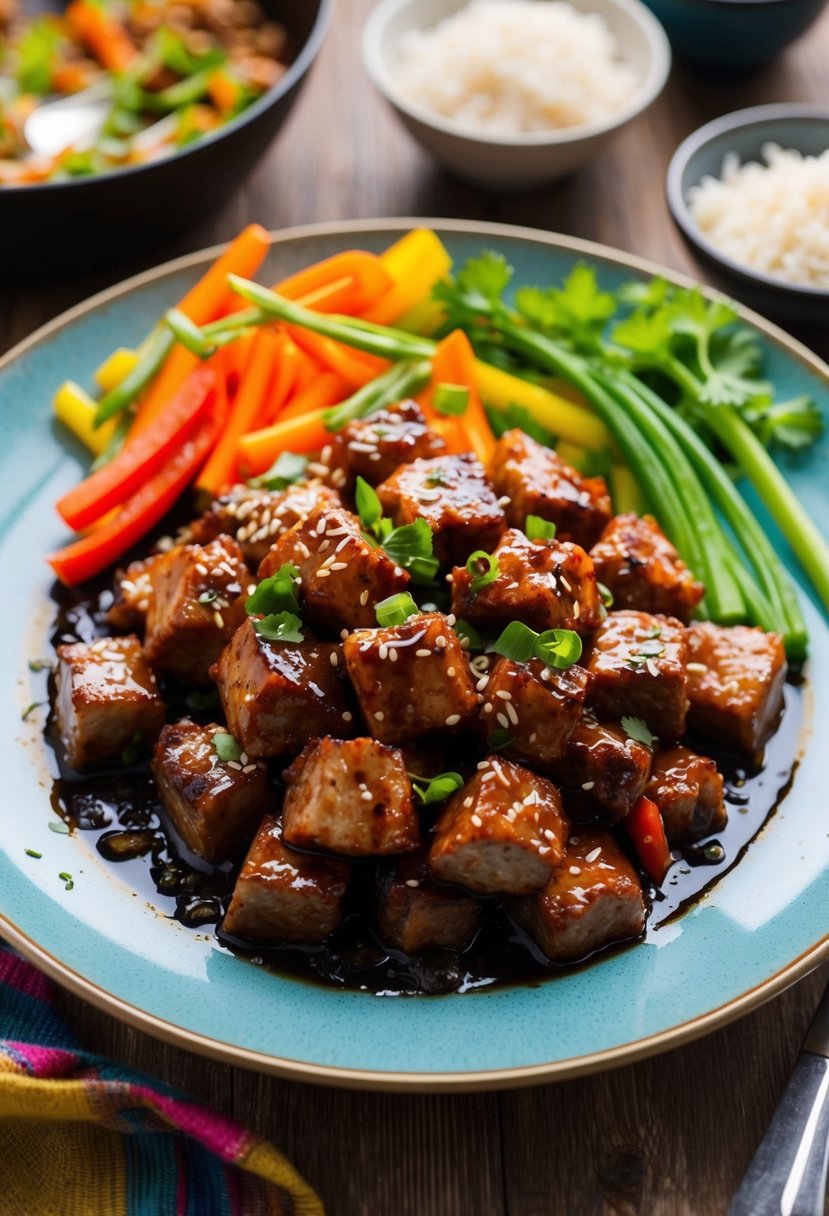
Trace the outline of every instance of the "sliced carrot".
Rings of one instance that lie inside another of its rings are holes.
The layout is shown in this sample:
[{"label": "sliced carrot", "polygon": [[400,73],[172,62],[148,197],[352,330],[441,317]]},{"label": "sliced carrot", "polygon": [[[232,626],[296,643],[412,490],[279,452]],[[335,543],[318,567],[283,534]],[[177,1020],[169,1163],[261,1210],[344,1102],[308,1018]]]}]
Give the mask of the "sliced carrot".
[{"label": "sliced carrot", "polygon": [[294,392],[296,388],[300,370],[300,359],[305,359],[295,344],[284,331],[279,331],[281,343],[273,381],[261,416],[257,420],[256,430],[276,420]]},{"label": "sliced carrot", "polygon": [[58,501],[57,510],[67,524],[75,531],[83,530],[135,493],[145,481],[155,474],[180,447],[184,439],[214,400],[216,375],[211,367],[199,367],[183,384],[151,426],[136,438],[130,438],[120,452],[112,460],[76,486]]},{"label": "sliced carrot", "polygon": [[279,422],[299,417],[341,402],[349,396],[351,390],[349,384],[334,372],[322,372],[301,391],[297,393],[279,414]]},{"label": "sliced carrot", "polygon": [[461,417],[445,416],[436,411],[432,404],[434,393],[434,387],[430,386],[415,398],[420,406],[427,424],[431,430],[441,436],[446,444],[449,454],[459,454],[469,452],[471,447],[470,441],[464,429]]},{"label": "sliced carrot", "polygon": [[296,344],[319,364],[342,377],[353,391],[363,386],[375,378],[389,367],[388,361],[356,350],[325,336],[314,333],[299,326],[287,325],[286,330]]},{"label": "sliced carrot", "polygon": [[113,518],[47,559],[58,579],[70,586],[87,581],[113,563],[162,519],[192,479],[213,444],[222,420],[220,411],[216,411],[202,423],[179,451],[123,505]]},{"label": "sliced carrot", "polygon": [[657,885],[661,883],[671,864],[671,855],[660,810],[656,803],[642,794],[637,800],[623,822],[631,838],[644,870]]},{"label": "sliced carrot", "polygon": [[256,334],[252,333],[247,333],[221,349],[209,362],[216,362],[224,375],[229,399],[234,398],[244,377],[247,368]]},{"label": "sliced carrot", "polygon": [[469,400],[461,419],[463,427],[476,454],[483,463],[487,463],[495,447],[495,440],[484,410],[477,387],[476,361],[473,349],[466,334],[457,328],[439,343],[432,358],[433,384],[445,383],[461,385],[469,389]]},{"label": "sliced carrot", "polygon": [[[245,228],[179,303],[177,308],[198,325],[203,325],[216,318],[225,304],[234,305],[238,299],[227,286],[227,276],[231,273],[252,277],[259,268],[270,246],[270,240],[264,228],[256,223]],[[189,373],[198,365],[199,359],[181,346],[176,346],[149,387],[140,405],[132,431],[139,435],[153,420]]]},{"label": "sliced carrot", "polygon": [[332,256],[286,278],[274,286],[273,290],[289,299],[302,302],[307,306],[323,312],[343,312],[356,313],[369,307],[393,286],[394,280],[377,255],[358,250],[350,250]]},{"label": "sliced carrot", "polygon": [[125,70],[138,53],[124,26],[112,17],[111,13],[90,0],[74,0],[65,11],[65,17],[78,35],[105,68],[117,72]]},{"label": "sliced carrot", "polygon": [[208,81],[208,92],[211,99],[217,109],[224,117],[232,114],[238,102],[240,93],[239,85],[224,71],[218,69],[210,74]]},{"label": "sliced carrot", "polygon": [[198,479],[198,488],[214,495],[235,480],[238,444],[241,436],[251,429],[262,410],[275,374],[276,360],[281,346],[279,337],[271,328],[262,328],[256,334],[248,363],[226,425]]},{"label": "sliced carrot", "polygon": [[258,475],[267,470],[283,451],[305,453],[321,449],[331,438],[323,420],[327,409],[319,409],[295,418],[277,422],[271,426],[242,437],[239,444],[239,467],[246,476]]}]

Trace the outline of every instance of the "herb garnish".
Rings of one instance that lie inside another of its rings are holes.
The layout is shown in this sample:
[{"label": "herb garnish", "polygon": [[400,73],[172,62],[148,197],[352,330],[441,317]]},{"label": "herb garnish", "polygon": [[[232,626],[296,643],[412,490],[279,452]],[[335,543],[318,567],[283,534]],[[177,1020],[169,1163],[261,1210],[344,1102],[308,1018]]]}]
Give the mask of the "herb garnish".
[{"label": "herb garnish", "polygon": [[444,801],[464,785],[463,777],[459,773],[451,771],[440,774],[431,779],[424,779],[413,773],[408,774],[411,781],[414,795],[423,805]]},{"label": "herb garnish", "polygon": [[524,531],[528,539],[533,540],[550,540],[555,538],[557,529],[555,523],[548,521],[541,517],[529,513],[526,517]]},{"label": "herb garnish", "polygon": [[300,572],[297,566],[286,562],[272,575],[262,580],[246,601],[246,610],[248,614],[298,613],[298,605],[295,588]]},{"label": "herb garnish", "polygon": [[432,403],[434,409],[443,416],[462,416],[468,407],[470,398],[470,391],[468,387],[453,384],[441,383],[436,386]]},{"label": "herb garnish", "polygon": [[575,631],[566,629],[552,629],[539,634],[519,621],[512,621],[502,632],[491,647],[495,652],[516,662],[524,663],[536,658],[549,667],[564,670],[576,663],[582,654],[582,640]]},{"label": "herb garnish", "polygon": [[423,585],[431,583],[440,566],[433,554],[433,534],[426,521],[419,517],[413,523],[394,528],[391,520],[383,516],[381,503],[375,490],[362,477],[358,476],[355,489],[355,500],[359,517],[366,537],[372,544],[379,544],[396,564],[409,571],[414,582]]},{"label": "herb garnish", "polygon": [[653,747],[656,738],[643,719],[631,716],[623,716],[620,720],[622,728],[630,738],[649,747]]},{"label": "herb garnish", "polygon": [[308,461],[308,456],[287,452],[282,452],[270,469],[263,474],[248,480],[248,486],[255,489],[263,489],[273,491],[280,491],[299,481],[304,477]]},{"label": "herb garnish", "polygon": [[390,596],[375,605],[375,614],[379,626],[386,627],[401,625],[413,615],[417,614],[421,611],[408,592],[400,592]]},{"label": "herb garnish", "polygon": [[212,738],[212,743],[217,756],[224,764],[230,761],[239,762],[242,752],[241,746],[232,734],[226,731],[217,731]]},{"label": "herb garnish", "polygon": [[301,643],[304,639],[301,619],[294,613],[286,611],[267,615],[263,618],[254,621],[254,630],[268,641]]},{"label": "herb garnish", "polygon": [[487,586],[498,578],[500,570],[498,559],[494,555],[482,550],[472,552],[466,563],[466,569],[471,578],[470,588],[471,594],[476,595]]}]

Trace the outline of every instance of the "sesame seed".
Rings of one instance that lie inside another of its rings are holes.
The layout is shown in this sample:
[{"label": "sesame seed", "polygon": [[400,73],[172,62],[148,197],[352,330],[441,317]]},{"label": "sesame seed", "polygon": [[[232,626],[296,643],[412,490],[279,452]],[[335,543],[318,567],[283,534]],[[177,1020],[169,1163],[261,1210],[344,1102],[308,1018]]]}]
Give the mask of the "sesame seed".
[{"label": "sesame seed", "polygon": [[415,657],[431,657],[432,651],[425,649],[419,649],[415,651]]},{"label": "sesame seed", "polygon": [[583,791],[588,791],[593,789],[595,785],[595,781],[589,781],[583,782],[581,787]]},{"label": "sesame seed", "polygon": [[505,713],[499,713],[495,716],[497,721],[504,729],[507,729],[509,725],[509,720]]},{"label": "sesame seed", "polygon": [[572,593],[572,587],[571,585],[563,574],[560,574],[559,577],[562,585],[568,593]]},{"label": "sesame seed", "polygon": [[321,568],[316,571],[317,578],[329,577],[331,573],[329,569]]},{"label": "sesame seed", "polygon": [[222,616],[219,611],[215,611],[213,615],[214,622],[216,626],[220,630],[224,628],[224,621]]},{"label": "sesame seed", "polygon": [[387,643],[381,643],[378,649],[378,655],[381,660],[385,660],[388,656],[388,647]]},{"label": "sesame seed", "polygon": [[349,630],[345,627],[340,633],[341,640],[345,640],[349,635]]},{"label": "sesame seed", "polygon": [[393,647],[389,647],[389,660],[392,662],[396,662],[399,657],[397,649]]},{"label": "sesame seed", "polygon": [[375,711],[374,716],[376,720],[382,722],[384,719],[384,711]]},{"label": "sesame seed", "polygon": [[601,852],[601,848],[598,846],[585,856],[585,861],[589,863],[594,862],[600,856]]},{"label": "sesame seed", "polygon": [[478,771],[481,771],[489,768],[489,760],[484,760],[479,762],[476,767]]},{"label": "sesame seed", "polygon": [[576,876],[581,873],[581,869],[577,866],[569,866],[569,874]]},{"label": "sesame seed", "polygon": [[494,707],[491,702],[484,703],[483,713],[488,714],[493,712]]},{"label": "sesame seed", "polygon": [[362,791],[360,796],[362,801],[368,802],[372,801],[373,794],[367,789]]},{"label": "sesame seed", "polygon": [[369,596],[368,590],[364,590],[359,597],[359,601],[361,606],[366,606]]},{"label": "sesame seed", "polygon": [[352,722],[353,716],[350,711],[344,711],[341,716],[343,721],[348,722]]},{"label": "sesame seed", "polygon": [[372,453],[377,450],[375,445],[355,440],[349,443],[348,447],[350,451]]},{"label": "sesame seed", "polygon": [[450,613],[446,618],[447,624],[450,626],[455,626],[457,618],[454,613]]},{"label": "sesame seed", "polygon": [[323,517],[317,521],[316,532],[317,536],[322,536],[325,534],[327,527],[327,519]]},{"label": "sesame seed", "polygon": [[208,569],[202,562],[196,562],[195,565],[195,570],[200,574],[204,576],[208,574]]},{"label": "sesame seed", "polygon": [[473,825],[478,828],[482,827],[482,820],[479,815],[475,814],[470,815],[470,820]]},{"label": "sesame seed", "polygon": [[539,855],[546,855],[550,850],[550,846],[539,846],[537,852],[538,850]]},{"label": "sesame seed", "polygon": [[297,552],[304,558],[306,559],[310,557],[310,551],[305,543],[301,541],[297,541],[296,546]]},{"label": "sesame seed", "polygon": [[578,619],[580,615],[580,605],[578,601],[574,601],[572,610],[572,614],[574,619]]},{"label": "sesame seed", "polygon": [[492,761],[491,766],[497,777],[505,787],[509,788],[510,782],[506,775],[501,768],[496,762]]},{"label": "sesame seed", "polygon": [[653,678],[658,678],[659,674],[659,670],[654,660],[650,658],[646,661],[646,666],[649,673]]},{"label": "sesame seed", "polygon": [[517,725],[519,720],[518,715],[513,704],[510,702],[506,702],[506,709],[507,715],[512,725]]},{"label": "sesame seed", "polygon": [[496,691],[495,695],[499,698],[505,701],[512,701],[512,694],[507,690],[501,690]]},{"label": "sesame seed", "polygon": [[227,762],[227,767],[232,769],[236,771],[242,771],[242,765],[236,761],[231,760]]},{"label": "sesame seed", "polygon": [[471,795],[464,799],[462,804],[464,808],[468,808],[472,806],[475,798]]},{"label": "sesame seed", "polygon": [[461,718],[460,714],[455,713],[448,716],[445,721],[445,725],[450,727],[456,725],[460,722]]},{"label": "sesame seed", "polygon": [[340,553],[344,547],[348,545],[352,538],[349,536],[344,536],[338,542],[335,548],[335,553]]},{"label": "sesame seed", "polygon": [[243,767],[242,772],[245,774],[255,771],[257,771],[258,767],[257,763],[248,763]]},{"label": "sesame seed", "polygon": [[337,571],[342,570],[347,568],[347,562],[334,562],[330,567],[332,571]]},{"label": "sesame seed", "polygon": [[344,526],[336,528],[329,528],[326,535],[330,538],[344,537],[349,538],[349,529]]},{"label": "sesame seed", "polygon": [[330,663],[332,667],[337,667],[339,659],[336,651],[332,651],[330,654]]},{"label": "sesame seed", "polygon": [[695,674],[704,675],[708,669],[706,665],[698,662],[688,662],[686,665],[686,671],[690,674]]},{"label": "sesame seed", "polygon": [[510,496],[504,495],[497,500],[497,504],[500,508],[510,504],[511,500]]},{"label": "sesame seed", "polygon": [[373,451],[369,457],[370,461],[379,461],[381,458],[381,454],[377,451]]},{"label": "sesame seed", "polygon": [[239,760],[243,767],[249,765],[249,757],[244,751],[240,753]]},{"label": "sesame seed", "polygon": [[447,644],[447,640],[444,635],[440,634],[435,639],[435,647],[438,649],[445,649]]},{"label": "sesame seed", "polygon": [[490,677],[488,675],[484,675],[477,681],[476,686],[476,691],[481,692],[486,688],[489,682]]},{"label": "sesame seed", "polygon": [[320,453],[320,461],[327,465],[331,458],[332,454],[332,444],[326,444],[322,449]]},{"label": "sesame seed", "polygon": [[451,666],[447,668],[446,673],[447,677],[451,678],[455,676],[455,667]]},{"label": "sesame seed", "polygon": [[412,888],[416,888],[420,886],[420,881],[417,879],[410,879],[405,881],[405,886]]},{"label": "sesame seed", "polygon": [[548,840],[554,840],[554,832],[548,828],[543,831],[544,837]]},{"label": "sesame seed", "polygon": [[537,790],[534,789],[524,798],[523,803],[525,806],[529,806],[537,804],[540,802],[540,796]]}]

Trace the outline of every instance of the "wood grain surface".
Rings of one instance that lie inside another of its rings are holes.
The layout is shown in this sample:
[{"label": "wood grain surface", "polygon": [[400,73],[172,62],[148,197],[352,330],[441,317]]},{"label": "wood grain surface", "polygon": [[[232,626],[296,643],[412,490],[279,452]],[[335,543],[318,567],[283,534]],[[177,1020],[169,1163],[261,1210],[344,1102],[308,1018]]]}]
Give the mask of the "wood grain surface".
[{"label": "wood grain surface", "polygon": [[[829,971],[826,966],[759,1010],[708,1038],[649,1061],[581,1080],[498,1095],[418,1096],[350,1093],[275,1080],[188,1054],[138,1034],[67,994],[60,1004],[85,1046],[157,1075],[247,1123],[282,1147],[322,1195],[330,1216],[606,1216],[722,1214],[772,1114]],[[673,149],[687,133],[719,113],[766,101],[805,100],[829,102],[829,13],[771,67],[738,82],[709,81],[678,65],[659,103],[621,134],[597,163],[569,181],[521,195],[486,195],[445,175],[404,133],[365,81],[358,54],[359,32],[371,0],[340,0],[327,44],[291,119],[263,163],[227,208],[174,244],[87,277],[60,278],[31,291],[0,289],[0,347],[8,346],[57,313],[126,273],[231,236],[246,222],[255,219],[272,228],[321,220],[404,215],[465,217],[518,223],[599,240],[684,271],[698,272],[674,230],[664,202],[664,175]],[[829,343],[822,335],[805,335],[825,356]]]}]

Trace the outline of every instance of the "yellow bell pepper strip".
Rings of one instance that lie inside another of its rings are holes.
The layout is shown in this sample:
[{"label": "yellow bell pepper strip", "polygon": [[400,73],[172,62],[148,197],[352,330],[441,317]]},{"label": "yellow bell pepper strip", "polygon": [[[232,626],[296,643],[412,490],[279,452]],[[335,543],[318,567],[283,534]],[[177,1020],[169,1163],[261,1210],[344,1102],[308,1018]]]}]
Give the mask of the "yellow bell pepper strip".
[{"label": "yellow bell pepper strip", "polygon": [[391,323],[425,300],[429,300],[433,286],[448,274],[452,266],[452,260],[447,250],[435,233],[428,229],[415,229],[406,234],[380,255],[380,262],[394,280],[391,289],[361,314],[364,319],[380,324]]},{"label": "yellow bell pepper strip", "polygon": [[186,438],[214,401],[216,376],[213,368],[200,366],[184,383],[152,425],[140,435],[130,440],[112,460],[77,485],[60,499],[56,505],[59,514],[74,531],[81,531],[93,524],[112,509],[127,500],[179,450]]},{"label": "yellow bell pepper strip", "polygon": [[477,361],[477,386],[483,400],[495,410],[504,410],[511,405],[520,405],[540,424],[560,438],[569,440],[588,450],[596,450],[613,445],[606,427],[596,416],[587,410],[540,386],[516,377],[500,368]]},{"label": "yellow bell pepper strip", "polygon": [[104,393],[110,392],[118,386],[134,369],[139,356],[137,351],[129,348],[119,347],[102,363],[94,373],[94,380]]},{"label": "yellow bell pepper strip", "polygon": [[66,426],[87,449],[97,456],[103,453],[112,437],[116,422],[114,418],[98,427],[93,426],[98,404],[74,381],[66,381],[58,388],[53,400],[53,406],[56,417]]},{"label": "yellow bell pepper strip", "polygon": [[580,471],[583,467],[583,463],[587,456],[586,449],[568,440],[563,440],[559,439],[555,444],[555,450],[557,454],[565,463],[570,465]]}]

